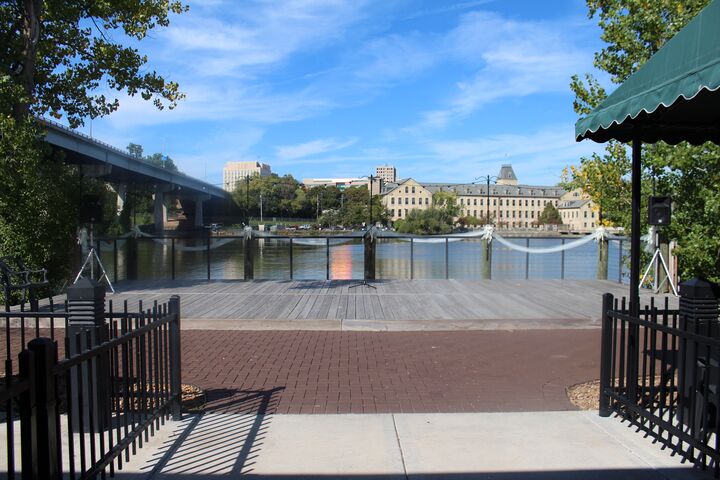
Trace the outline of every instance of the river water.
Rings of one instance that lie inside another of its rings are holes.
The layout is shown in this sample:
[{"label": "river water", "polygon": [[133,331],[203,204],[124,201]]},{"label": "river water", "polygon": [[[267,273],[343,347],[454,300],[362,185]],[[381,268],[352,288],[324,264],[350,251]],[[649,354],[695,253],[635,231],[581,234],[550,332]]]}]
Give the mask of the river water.
[{"label": "river water", "polygon": [[[376,254],[376,279],[405,279],[414,278],[482,279],[481,240],[474,238],[445,243],[428,243],[414,242],[411,262],[411,246],[409,242],[396,239],[378,239]],[[491,276],[497,279],[596,279],[598,248],[595,241],[562,253],[528,254],[512,250],[496,242],[492,242]],[[363,242],[359,239],[329,239],[329,252],[325,245],[292,245],[293,279],[363,279]],[[288,239],[257,239],[254,262],[254,279],[290,279],[290,244]],[[138,238],[137,243],[138,280],[167,279],[172,278],[173,250],[168,240],[163,243],[147,238]],[[208,279],[208,260],[207,239],[175,239],[175,279]],[[209,251],[209,278],[228,280],[244,278],[244,257],[243,240],[239,238]],[[127,275],[127,246],[124,241],[119,241],[117,251],[117,275],[111,243],[101,249],[101,259],[111,279],[123,280]],[[608,280],[626,281],[627,274],[623,259],[628,255],[629,243],[611,239],[609,243],[609,257]],[[511,242],[536,248],[556,246],[562,242],[560,238],[509,238]]]}]

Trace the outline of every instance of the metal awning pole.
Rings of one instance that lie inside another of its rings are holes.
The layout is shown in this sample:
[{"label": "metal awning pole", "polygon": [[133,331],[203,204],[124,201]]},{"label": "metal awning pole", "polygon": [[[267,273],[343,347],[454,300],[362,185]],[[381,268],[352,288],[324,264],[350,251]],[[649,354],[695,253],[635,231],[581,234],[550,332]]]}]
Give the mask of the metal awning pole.
[{"label": "metal awning pole", "polygon": [[632,143],[632,164],[631,171],[632,193],[631,245],[630,264],[630,289],[629,296],[631,308],[631,314],[635,316],[639,315],[639,289],[640,267],[640,258],[641,190],[641,153],[642,143],[640,139],[636,137]]}]

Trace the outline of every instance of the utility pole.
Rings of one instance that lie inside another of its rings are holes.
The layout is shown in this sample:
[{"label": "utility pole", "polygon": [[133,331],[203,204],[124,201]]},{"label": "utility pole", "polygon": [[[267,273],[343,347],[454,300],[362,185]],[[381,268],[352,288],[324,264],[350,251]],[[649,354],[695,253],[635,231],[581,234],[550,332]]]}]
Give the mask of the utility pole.
[{"label": "utility pole", "polygon": [[372,193],[372,189],[373,177],[374,176],[370,175],[369,180],[369,212],[369,228],[372,227],[373,221],[373,212],[372,197],[373,199]]},{"label": "utility pole", "polygon": [[484,176],[478,177],[471,183],[475,184],[482,180],[486,180],[486,220],[485,218],[487,224],[491,224],[490,217],[490,181],[497,181],[498,177],[496,176],[490,176],[489,174]]},{"label": "utility pole", "polygon": [[249,224],[248,220],[249,220],[248,216],[249,204],[249,182],[250,178],[249,175],[246,175],[246,193],[245,214],[245,224],[247,225]]}]

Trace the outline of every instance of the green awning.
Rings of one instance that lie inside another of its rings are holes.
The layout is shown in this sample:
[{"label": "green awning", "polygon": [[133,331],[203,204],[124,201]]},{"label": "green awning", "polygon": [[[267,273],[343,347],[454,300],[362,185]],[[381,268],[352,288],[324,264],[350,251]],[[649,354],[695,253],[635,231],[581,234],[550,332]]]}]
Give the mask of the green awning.
[{"label": "green awning", "polygon": [[625,142],[637,138],[646,143],[654,143],[661,140],[673,144],[683,141],[699,144],[708,141],[720,143],[720,0],[714,0],[643,65],[587,116],[576,123],[576,140],[590,139],[600,143],[613,139]]}]

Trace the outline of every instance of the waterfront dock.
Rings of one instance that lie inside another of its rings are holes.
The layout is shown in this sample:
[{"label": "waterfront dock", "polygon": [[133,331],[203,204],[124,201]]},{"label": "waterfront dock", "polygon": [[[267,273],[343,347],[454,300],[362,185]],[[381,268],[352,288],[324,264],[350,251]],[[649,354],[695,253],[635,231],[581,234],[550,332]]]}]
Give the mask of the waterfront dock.
[{"label": "waterfront dock", "polygon": [[[140,300],[145,308],[151,307],[154,301],[164,301],[171,295],[181,296],[184,329],[313,330],[377,330],[400,331],[430,330],[571,328],[592,328],[600,326],[602,293],[610,292],[619,298],[626,294],[627,286],[610,281],[528,280],[385,280],[371,282],[374,287],[356,286],[358,281],[195,281],[187,280],[165,281],[125,281],[116,286],[117,294],[107,296],[117,309],[127,300],[130,311],[136,309]],[[648,305],[653,295],[643,292],[642,301]],[[678,300],[670,296],[670,308],[676,308]],[[664,297],[657,296],[656,301],[662,303]]]}]

